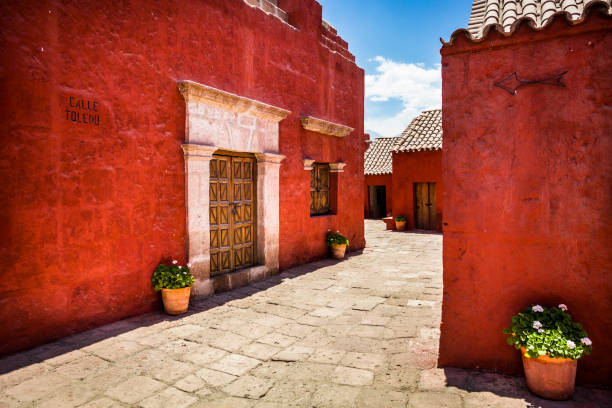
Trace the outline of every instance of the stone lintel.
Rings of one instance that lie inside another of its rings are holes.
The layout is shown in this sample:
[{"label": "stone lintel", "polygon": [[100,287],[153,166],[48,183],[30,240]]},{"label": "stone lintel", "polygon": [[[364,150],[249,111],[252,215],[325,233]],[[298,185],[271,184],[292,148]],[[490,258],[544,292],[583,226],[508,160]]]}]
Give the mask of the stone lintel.
[{"label": "stone lintel", "polygon": [[316,161],[313,159],[303,159],[304,170],[311,171],[313,168],[313,163]]},{"label": "stone lintel", "polygon": [[330,173],[339,173],[344,172],[344,168],[346,165],[346,163],[341,162],[338,162],[334,163],[329,163],[330,169]]},{"label": "stone lintel", "polygon": [[214,152],[219,149],[217,146],[213,146],[196,144],[182,144],[181,146],[184,152],[185,160],[210,160],[212,157]]},{"label": "stone lintel", "polygon": [[337,137],[344,137],[350,134],[354,129],[350,127],[309,116],[301,117],[300,119],[302,127],[307,130],[324,134]]},{"label": "stone lintel", "polygon": [[178,81],[178,88],[186,102],[197,101],[202,101],[208,104],[215,105],[227,110],[239,113],[245,113],[263,119],[278,122],[287,117],[291,112],[287,110],[244,97],[227,92],[189,80]]},{"label": "stone lintel", "polygon": [[280,165],[282,161],[286,156],[284,155],[279,154],[275,153],[255,153],[255,156],[257,160],[258,164],[275,164]]}]

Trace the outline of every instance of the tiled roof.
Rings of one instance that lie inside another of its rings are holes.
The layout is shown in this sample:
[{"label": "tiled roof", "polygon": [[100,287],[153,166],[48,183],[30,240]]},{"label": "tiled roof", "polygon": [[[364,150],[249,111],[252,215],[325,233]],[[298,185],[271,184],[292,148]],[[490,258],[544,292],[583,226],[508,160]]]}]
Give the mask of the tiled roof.
[{"label": "tiled roof", "polygon": [[552,21],[557,13],[562,13],[570,21],[578,21],[583,19],[585,11],[591,3],[599,3],[603,5],[607,5],[609,14],[611,0],[474,0],[471,14],[468,24],[468,30],[474,40],[486,37],[489,27],[499,25],[497,29],[503,33],[510,34],[515,30],[517,21],[524,19],[529,20],[533,28],[540,29]]},{"label": "tiled roof", "polygon": [[392,151],[395,144],[399,137],[379,137],[372,142],[365,153],[364,171],[365,175],[373,175],[392,174]]},{"label": "tiled roof", "polygon": [[429,150],[438,150],[442,149],[442,115],[440,109],[424,110],[420,115],[415,118],[401,135],[394,149],[395,152],[411,152]]}]

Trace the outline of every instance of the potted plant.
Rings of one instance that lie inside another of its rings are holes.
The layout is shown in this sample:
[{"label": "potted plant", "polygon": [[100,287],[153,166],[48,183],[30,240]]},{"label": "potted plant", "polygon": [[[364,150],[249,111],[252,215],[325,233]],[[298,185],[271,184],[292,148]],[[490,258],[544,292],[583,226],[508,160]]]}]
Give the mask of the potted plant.
[{"label": "potted plant", "polygon": [[188,308],[190,293],[194,278],[190,271],[190,265],[179,265],[177,260],[173,260],[170,265],[160,263],[155,269],[152,280],[155,291],[161,290],[164,310],[167,314],[174,315],[185,313]]},{"label": "potted plant", "polygon": [[349,245],[349,240],[345,237],[338,232],[340,231],[334,232],[328,231],[326,238],[326,242],[329,247],[331,247],[332,254],[334,258],[338,259],[342,259],[344,258],[347,245]]},{"label": "potted plant", "polygon": [[399,215],[395,217],[395,221],[396,229],[399,231],[404,231],[405,229],[406,221],[406,217],[402,215]]},{"label": "potted plant", "polygon": [[521,351],[527,385],[531,392],[545,398],[555,400],[563,400],[568,399],[572,396],[574,389],[577,361],[581,356],[590,354],[592,343],[580,324],[573,322],[566,305],[561,304],[556,307],[546,308],[540,305],[530,306],[523,311],[512,317],[511,327],[504,330],[504,334],[509,334],[508,343]]}]

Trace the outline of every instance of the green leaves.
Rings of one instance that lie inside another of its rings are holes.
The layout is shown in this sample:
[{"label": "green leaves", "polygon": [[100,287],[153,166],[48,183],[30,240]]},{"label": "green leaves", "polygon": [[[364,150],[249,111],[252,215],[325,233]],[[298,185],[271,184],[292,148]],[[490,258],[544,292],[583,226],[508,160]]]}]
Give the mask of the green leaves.
[{"label": "green leaves", "polygon": [[152,279],[152,283],[156,292],[163,288],[170,289],[177,289],[192,286],[194,278],[190,271],[188,266],[184,266],[176,264],[169,265],[159,264],[155,270]]},{"label": "green leaves", "polygon": [[570,315],[559,308],[544,308],[537,305],[528,307],[522,312],[512,317],[511,327],[504,330],[504,334],[512,335],[507,340],[508,344],[513,345],[518,349],[523,346],[526,350],[526,357],[535,358],[542,355],[553,357],[577,359],[584,355],[589,355],[593,346],[585,344],[582,340],[588,337],[580,324],[573,322]]},{"label": "green leaves", "polygon": [[328,246],[335,245],[349,245],[349,240],[345,237],[338,233],[330,232],[328,232],[326,238],[326,242]]}]

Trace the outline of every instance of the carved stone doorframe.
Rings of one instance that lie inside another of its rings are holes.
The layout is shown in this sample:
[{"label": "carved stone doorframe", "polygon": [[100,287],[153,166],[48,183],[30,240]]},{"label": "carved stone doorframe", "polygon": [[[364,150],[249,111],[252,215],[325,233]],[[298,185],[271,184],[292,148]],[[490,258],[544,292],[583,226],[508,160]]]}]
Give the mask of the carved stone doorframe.
[{"label": "carved stone doorframe", "polygon": [[[216,288],[226,289],[260,279],[278,271],[279,225],[279,169],[284,156],[278,153],[279,122],[289,115],[289,111],[190,81],[179,81],[178,87],[186,102],[186,121],[185,142],[182,146],[185,160],[186,194],[187,259],[196,280],[192,292],[194,296],[205,296],[213,293]],[[256,237],[257,241],[256,266],[238,271],[235,276],[210,277],[210,234],[209,201],[210,165],[213,153],[218,150],[254,153],[257,160],[257,220]]]}]

